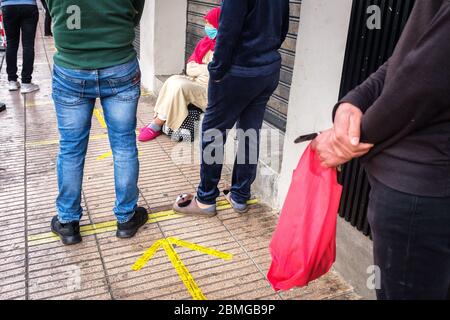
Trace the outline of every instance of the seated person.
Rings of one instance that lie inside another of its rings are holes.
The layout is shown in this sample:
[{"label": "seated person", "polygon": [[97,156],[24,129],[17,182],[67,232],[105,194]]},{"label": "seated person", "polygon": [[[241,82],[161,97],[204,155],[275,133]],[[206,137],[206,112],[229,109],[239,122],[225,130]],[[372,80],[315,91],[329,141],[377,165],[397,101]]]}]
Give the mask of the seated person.
[{"label": "seated person", "polygon": [[188,62],[186,70],[186,76],[180,75],[176,75],[169,78],[165,83],[161,90],[155,106],[154,120],[148,125],[140,130],[139,141],[143,142],[152,140],[161,135],[161,131],[164,124],[174,131],[178,130],[188,116],[188,106],[191,104],[205,111],[207,106],[207,93],[209,77],[208,65],[212,60],[215,46],[220,14],[220,8],[213,8],[205,17],[205,31],[207,35],[197,45],[193,53]]}]

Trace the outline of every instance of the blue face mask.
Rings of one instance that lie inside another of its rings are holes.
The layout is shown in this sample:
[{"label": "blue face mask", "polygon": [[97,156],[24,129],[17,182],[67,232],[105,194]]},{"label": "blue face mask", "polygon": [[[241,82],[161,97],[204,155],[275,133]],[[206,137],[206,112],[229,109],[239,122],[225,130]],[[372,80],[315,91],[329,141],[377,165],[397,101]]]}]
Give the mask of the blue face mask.
[{"label": "blue face mask", "polygon": [[213,40],[217,37],[218,30],[216,28],[208,26],[205,26],[205,32],[208,37]]}]

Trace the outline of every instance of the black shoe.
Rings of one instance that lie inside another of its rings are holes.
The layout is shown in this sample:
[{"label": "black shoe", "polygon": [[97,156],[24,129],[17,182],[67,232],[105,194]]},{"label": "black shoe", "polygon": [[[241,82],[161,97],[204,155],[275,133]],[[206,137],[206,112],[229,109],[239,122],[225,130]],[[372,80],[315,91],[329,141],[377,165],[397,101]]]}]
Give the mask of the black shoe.
[{"label": "black shoe", "polygon": [[140,227],[144,226],[148,220],[148,213],[146,209],[141,207],[137,207],[135,211],[133,218],[129,221],[125,223],[118,223],[117,228],[116,237],[123,239],[128,238],[132,238],[136,234]]},{"label": "black shoe", "polygon": [[80,229],[79,222],[73,222],[65,224],[60,223],[57,216],[52,218],[51,227],[52,232],[59,236],[61,240],[64,245],[72,245],[80,243],[82,240],[80,233]]}]

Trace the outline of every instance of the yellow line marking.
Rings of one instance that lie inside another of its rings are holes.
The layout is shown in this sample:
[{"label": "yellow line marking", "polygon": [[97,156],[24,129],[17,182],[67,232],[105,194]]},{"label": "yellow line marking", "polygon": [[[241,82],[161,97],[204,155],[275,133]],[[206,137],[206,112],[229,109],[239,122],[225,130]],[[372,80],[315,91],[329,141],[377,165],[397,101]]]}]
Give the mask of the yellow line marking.
[{"label": "yellow line marking", "polygon": [[230,254],[226,253],[216,250],[198,245],[188,242],[172,237],[171,237],[167,240],[172,244],[178,246],[183,247],[206,254],[217,257],[224,260],[231,260],[233,256]]},{"label": "yellow line marking", "polygon": [[[80,228],[80,232],[82,236],[87,236],[96,234],[100,234],[117,230],[117,221],[109,221],[103,223],[81,226]],[[28,240],[31,246],[57,241],[59,241],[59,237],[51,232],[34,235],[29,235]],[[169,220],[183,217],[185,215],[177,214],[173,211],[164,211],[159,213],[149,214],[149,219],[147,224],[153,224],[157,222]]]},{"label": "yellow line marking", "polygon": [[[110,221],[106,222],[95,224],[81,226],[80,229],[81,236],[85,236],[101,234],[117,230],[117,221]],[[35,246],[60,241],[59,237],[51,232],[47,232],[49,233],[44,233],[33,235],[28,236],[29,246]],[[172,210],[163,211],[149,214],[149,219],[147,224],[154,224],[156,223],[179,218],[186,217],[185,215],[176,213]],[[217,202],[217,210],[220,211],[226,210],[231,208],[231,205],[225,200]],[[254,199],[247,202],[250,206],[258,203],[258,199]]]},{"label": "yellow line marking", "polygon": [[132,270],[137,271],[141,270],[149,260],[151,260],[156,253],[162,245],[162,240],[158,240],[138,259],[132,267]]},{"label": "yellow line marking", "polygon": [[[113,155],[112,151],[108,151],[110,152],[105,153],[102,155],[96,158],[97,162],[98,161],[104,160],[113,156]],[[141,156],[141,152],[138,152],[138,156]]]},{"label": "yellow line marking", "polygon": [[226,260],[232,260],[233,255],[185,241],[179,239],[174,237],[169,237],[169,238],[156,241],[135,263],[132,267],[132,270],[137,271],[141,270],[154,256],[158,250],[162,247],[165,251],[177,273],[194,300],[206,300],[206,297],[201,290],[180,257],[174,249],[174,245],[187,248],[192,250],[197,251]]},{"label": "yellow line marking", "polygon": [[97,161],[103,160],[108,158],[112,157],[113,154],[112,151],[108,151],[110,152],[105,153],[102,155],[96,158]]},{"label": "yellow line marking", "polygon": [[102,128],[106,129],[107,127],[107,126],[101,111],[99,108],[94,108],[94,114],[97,119],[99,122]]},{"label": "yellow line marking", "polygon": [[[228,209],[232,207],[226,200],[221,200],[223,201],[218,201],[216,205],[217,207],[217,211],[220,211]],[[258,199],[254,199],[247,201],[247,205],[254,205],[258,203]]]},{"label": "yellow line marking", "polygon": [[[41,141],[31,142],[27,143],[27,146],[40,146],[53,145],[57,145],[59,144],[59,140],[45,140]],[[107,139],[109,135],[105,134],[100,134],[98,135],[94,135],[89,138],[90,140],[91,141],[96,140]]]},{"label": "yellow line marking", "polygon": [[152,92],[148,92],[144,91],[141,93],[141,97],[146,97],[151,96],[154,94]]},{"label": "yellow line marking", "polygon": [[32,103],[26,103],[26,107],[28,108],[29,107],[38,107],[42,106],[53,105],[53,101],[51,100],[47,101],[44,101]]},{"label": "yellow line marking", "polygon": [[167,241],[163,241],[162,245],[168,256],[173,266],[177,272],[180,278],[181,279],[194,300],[206,300],[206,297],[198,286],[187,268],[179,256],[176,252],[171,244]]}]

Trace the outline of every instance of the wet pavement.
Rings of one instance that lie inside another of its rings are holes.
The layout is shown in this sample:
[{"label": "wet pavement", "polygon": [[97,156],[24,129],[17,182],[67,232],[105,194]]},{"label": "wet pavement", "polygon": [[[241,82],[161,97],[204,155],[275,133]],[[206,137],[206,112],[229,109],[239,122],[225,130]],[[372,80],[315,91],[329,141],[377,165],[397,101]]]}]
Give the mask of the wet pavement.
[{"label": "wet pavement", "polygon": [[[256,199],[252,201],[250,213],[243,215],[235,214],[221,197],[219,204],[219,216],[209,219],[186,217],[170,211],[171,204],[180,192],[194,192],[199,180],[199,166],[188,161],[184,164],[179,160],[196,153],[195,145],[182,148],[192,150],[188,155],[180,153],[180,145],[163,136],[152,142],[139,145],[141,167],[140,182],[140,204],[150,210],[149,223],[131,240],[120,240],[115,237],[115,223],[112,211],[114,200],[113,163],[100,105],[93,118],[90,144],[86,163],[82,202],[84,210],[82,225],[83,243],[66,248],[50,233],[49,224],[55,213],[55,202],[57,187],[55,164],[58,150],[58,136],[55,113],[51,97],[51,79],[52,57],[55,50],[52,38],[43,38],[43,25],[39,26],[36,44],[36,58],[34,81],[42,87],[38,93],[25,95],[8,92],[4,63],[0,75],[0,100],[7,104],[7,111],[0,113],[0,299],[301,299],[359,299],[352,288],[334,271],[305,288],[279,293],[273,291],[265,277],[271,261],[268,246],[277,221],[277,213]],[[144,92],[139,106],[138,117],[140,127],[150,121],[155,100],[151,94]],[[225,170],[223,186],[229,179],[229,170]]]}]

